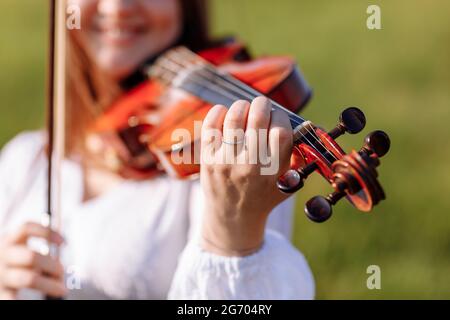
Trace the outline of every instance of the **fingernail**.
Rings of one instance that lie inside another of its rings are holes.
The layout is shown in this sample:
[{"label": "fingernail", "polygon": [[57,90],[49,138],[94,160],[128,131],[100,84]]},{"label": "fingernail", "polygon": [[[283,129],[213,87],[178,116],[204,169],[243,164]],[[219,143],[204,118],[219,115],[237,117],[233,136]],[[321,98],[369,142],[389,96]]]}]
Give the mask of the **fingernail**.
[{"label": "fingernail", "polygon": [[257,99],[261,100],[267,105],[271,105],[271,100],[265,96],[260,96],[255,99]]}]

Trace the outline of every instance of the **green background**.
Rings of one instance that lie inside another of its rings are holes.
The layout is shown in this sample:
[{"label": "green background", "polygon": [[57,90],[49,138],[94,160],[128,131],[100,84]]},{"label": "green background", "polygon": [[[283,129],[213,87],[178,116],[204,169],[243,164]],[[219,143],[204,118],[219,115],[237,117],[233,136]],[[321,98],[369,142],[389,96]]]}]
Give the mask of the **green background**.
[{"label": "green background", "polygon": [[[372,298],[450,298],[450,195],[450,134],[447,123],[450,119],[450,18],[450,2],[445,0],[421,1],[394,0],[378,1],[221,0],[214,0],[211,7],[212,27],[214,35],[236,34],[247,43],[254,54],[289,54],[296,58],[315,93],[313,101],[302,114],[327,129],[334,126],[341,109],[349,105],[358,105],[365,111],[368,121],[364,134],[379,128],[388,132],[392,140],[392,150],[383,160],[379,172],[388,198],[370,214],[359,213],[347,203],[338,203],[332,220],[320,225],[309,222],[303,214],[303,203],[312,196],[329,192],[330,188],[319,176],[310,177],[306,186],[297,196],[297,211],[295,223],[294,242],[304,253],[311,265],[316,279],[317,297],[323,299]],[[44,118],[47,2],[42,0],[1,0],[0,6],[0,146],[22,130],[42,127]],[[382,14],[382,30],[367,30],[366,25],[366,10],[369,4],[379,4]],[[368,265],[378,265],[381,269],[381,290],[369,290],[366,286]],[[363,135],[341,137],[339,141],[346,150],[361,147]]]}]

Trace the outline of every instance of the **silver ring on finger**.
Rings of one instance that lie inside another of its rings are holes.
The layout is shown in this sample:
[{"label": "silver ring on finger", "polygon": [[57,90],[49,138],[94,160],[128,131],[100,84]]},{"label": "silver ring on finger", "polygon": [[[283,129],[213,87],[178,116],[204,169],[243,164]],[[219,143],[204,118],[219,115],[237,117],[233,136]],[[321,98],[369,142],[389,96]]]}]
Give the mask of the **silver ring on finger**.
[{"label": "silver ring on finger", "polygon": [[224,144],[231,145],[238,145],[243,144],[245,143],[245,139],[243,139],[231,142],[226,140],[222,137],[222,141]]}]

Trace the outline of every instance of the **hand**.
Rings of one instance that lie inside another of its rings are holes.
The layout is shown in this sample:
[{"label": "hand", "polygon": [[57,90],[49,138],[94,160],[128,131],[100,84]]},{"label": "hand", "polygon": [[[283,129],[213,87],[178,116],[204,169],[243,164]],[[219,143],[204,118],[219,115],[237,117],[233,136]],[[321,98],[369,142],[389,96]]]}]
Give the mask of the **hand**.
[{"label": "hand", "polygon": [[36,237],[48,239],[53,243],[58,245],[62,244],[63,240],[59,234],[39,224],[33,223],[26,223],[19,228],[19,230],[0,239],[0,299],[16,299],[18,290],[28,288],[37,290],[46,295],[53,297],[63,297],[66,293],[63,279],[64,273],[63,266],[55,259],[49,256],[44,256],[29,249],[26,245],[28,238],[32,237]]},{"label": "hand", "polygon": [[[292,129],[287,115],[279,110],[272,111],[272,106],[269,100],[263,97],[257,97],[251,104],[245,101],[237,101],[228,110],[225,106],[218,105],[212,108],[205,119],[202,127],[201,170],[201,183],[206,199],[205,214],[202,227],[202,246],[209,251],[223,255],[232,256],[236,255],[240,256],[249,254],[259,249],[262,244],[267,217],[273,208],[288,197],[278,190],[276,184],[278,177],[289,169],[290,158],[292,150]],[[262,163],[264,159],[258,156],[258,151],[266,149],[270,155],[271,165],[278,164],[274,171],[269,174],[264,172]],[[268,133],[265,137],[258,136],[258,132],[265,129]]]}]

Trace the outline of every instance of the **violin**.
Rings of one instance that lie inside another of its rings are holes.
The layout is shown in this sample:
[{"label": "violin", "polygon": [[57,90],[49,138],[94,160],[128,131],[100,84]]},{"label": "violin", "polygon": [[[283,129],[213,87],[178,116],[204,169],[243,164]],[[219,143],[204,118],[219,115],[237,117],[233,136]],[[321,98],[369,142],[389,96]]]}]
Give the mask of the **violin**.
[{"label": "violin", "polygon": [[[344,197],[358,210],[368,212],[386,196],[377,178],[378,174],[376,170],[380,163],[379,159],[387,153],[390,147],[390,140],[385,132],[378,130],[366,136],[364,146],[358,151],[353,150],[347,155],[335,140],[344,133],[355,134],[363,130],[366,123],[364,113],[356,107],[347,108],[341,113],[338,125],[332,130],[327,132],[297,114],[310,100],[311,91],[294,60],[288,57],[266,57],[250,59],[241,43],[233,43],[195,53],[184,47],[175,47],[162,55],[146,70],[150,78],[117,101],[94,123],[93,132],[102,136],[116,146],[116,168],[122,175],[143,180],[162,173],[181,179],[197,177],[200,171],[200,162],[182,163],[174,161],[174,154],[188,154],[197,159],[199,132],[195,125],[196,121],[202,121],[212,106],[218,104],[230,107],[237,99],[250,101],[259,96],[265,96],[271,100],[273,107],[286,113],[291,123],[294,145],[292,152],[290,170],[278,178],[277,186],[282,193],[293,193],[302,188],[307,177],[314,172],[318,172],[330,183],[334,191],[325,197],[315,196],[305,204],[305,214],[314,222],[325,222],[332,214],[332,206]],[[172,134],[178,128],[186,129],[192,138],[189,142],[174,141]]]}]

